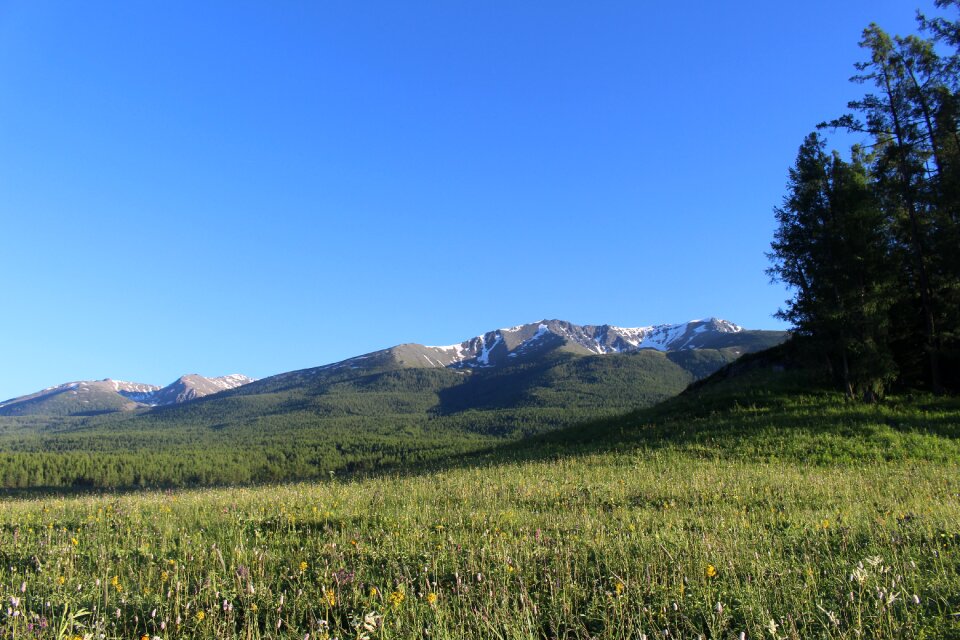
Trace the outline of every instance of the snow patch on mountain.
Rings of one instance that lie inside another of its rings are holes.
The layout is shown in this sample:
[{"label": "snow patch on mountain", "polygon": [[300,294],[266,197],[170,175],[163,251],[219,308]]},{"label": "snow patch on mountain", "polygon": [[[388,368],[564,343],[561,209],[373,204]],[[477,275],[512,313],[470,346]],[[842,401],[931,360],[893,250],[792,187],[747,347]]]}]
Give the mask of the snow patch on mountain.
[{"label": "snow patch on mountain", "polygon": [[502,336],[499,331],[496,334],[494,342],[488,348],[485,335],[481,338],[483,346],[481,353],[476,359],[481,366],[490,366],[490,354],[503,340]]}]

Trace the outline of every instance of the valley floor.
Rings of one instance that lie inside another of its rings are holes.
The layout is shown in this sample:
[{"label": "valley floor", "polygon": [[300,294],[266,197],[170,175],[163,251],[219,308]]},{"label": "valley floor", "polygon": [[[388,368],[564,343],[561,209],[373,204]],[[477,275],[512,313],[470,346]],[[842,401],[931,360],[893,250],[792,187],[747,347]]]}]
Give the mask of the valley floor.
[{"label": "valley floor", "polygon": [[639,449],[529,461],[494,461],[421,475],[268,487],[9,500],[0,503],[0,589],[4,637],[161,638],[685,638],[959,638],[960,632],[960,466],[957,462],[921,460],[812,466],[797,462],[744,462],[734,457],[707,459],[687,451]]}]

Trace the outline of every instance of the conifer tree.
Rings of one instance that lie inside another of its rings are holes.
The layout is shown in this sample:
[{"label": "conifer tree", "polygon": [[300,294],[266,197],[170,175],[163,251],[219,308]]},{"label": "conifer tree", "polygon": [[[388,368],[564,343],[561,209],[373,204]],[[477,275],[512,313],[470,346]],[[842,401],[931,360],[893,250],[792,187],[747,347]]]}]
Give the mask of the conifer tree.
[{"label": "conifer tree", "polygon": [[806,138],[790,171],[788,190],[783,206],[775,209],[779,226],[772,246],[770,275],[794,287],[795,295],[777,315],[791,322],[812,347],[823,355],[848,395],[872,399],[880,396],[896,376],[897,369],[889,347],[889,318],[896,284],[891,272],[884,214],[871,190],[862,149],[853,148],[851,162],[846,162],[835,152],[827,154],[823,140],[815,132]]}]

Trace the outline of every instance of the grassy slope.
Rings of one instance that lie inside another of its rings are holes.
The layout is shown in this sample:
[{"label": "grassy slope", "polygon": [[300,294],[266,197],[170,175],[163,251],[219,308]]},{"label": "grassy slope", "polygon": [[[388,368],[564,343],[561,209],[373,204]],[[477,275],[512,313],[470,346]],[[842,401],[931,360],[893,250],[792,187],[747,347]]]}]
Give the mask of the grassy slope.
[{"label": "grassy slope", "polygon": [[366,614],[377,638],[612,638],[665,637],[836,638],[960,638],[960,403],[957,399],[899,398],[877,408],[848,404],[830,392],[812,390],[802,375],[757,370],[620,419],[601,421],[424,473],[265,488],[5,501],[0,510],[0,597],[19,597],[20,619],[0,616],[0,625],[23,634],[31,610],[58,622],[64,610],[91,612],[77,620],[73,632],[103,633],[108,638],[154,634],[164,637],[358,637]]},{"label": "grassy slope", "polygon": [[796,462],[808,464],[857,463],[909,460],[940,462],[960,460],[960,399],[920,395],[892,397],[876,405],[848,402],[841,394],[821,387],[805,372],[774,372],[767,368],[760,368],[721,382],[693,388],[654,407],[618,417],[584,424],[517,445],[518,455],[527,455],[527,450],[537,450],[543,455],[552,450],[626,448],[654,451],[661,449],[677,450],[707,458]]}]

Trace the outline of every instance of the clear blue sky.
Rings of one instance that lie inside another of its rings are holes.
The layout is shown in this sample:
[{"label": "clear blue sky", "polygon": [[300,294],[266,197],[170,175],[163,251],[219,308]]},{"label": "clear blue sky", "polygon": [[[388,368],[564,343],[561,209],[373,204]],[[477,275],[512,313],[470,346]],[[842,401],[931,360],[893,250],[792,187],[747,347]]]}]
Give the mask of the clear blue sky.
[{"label": "clear blue sky", "polygon": [[402,342],[448,344],[497,327],[554,317],[582,323],[634,326],[718,315],[755,329],[781,327],[772,317],[786,293],[763,274],[777,206],[799,143],[818,121],[840,114],[860,89],[850,84],[860,31],[872,20],[900,34],[914,30],[914,8],[933,8],[900,0],[693,2],[52,2],[13,0],[0,7],[0,400],[70,380],[110,377],[165,385],[183,373],[267,375],[317,365]]}]

